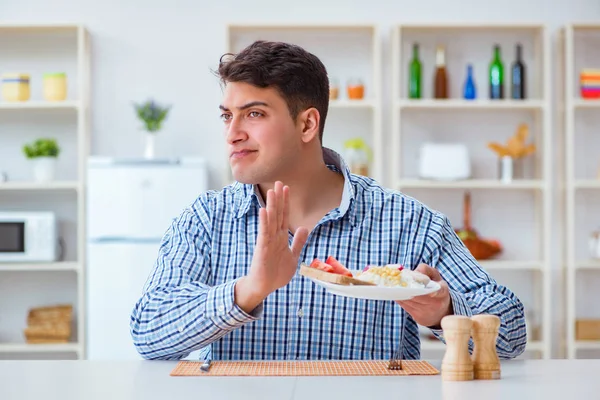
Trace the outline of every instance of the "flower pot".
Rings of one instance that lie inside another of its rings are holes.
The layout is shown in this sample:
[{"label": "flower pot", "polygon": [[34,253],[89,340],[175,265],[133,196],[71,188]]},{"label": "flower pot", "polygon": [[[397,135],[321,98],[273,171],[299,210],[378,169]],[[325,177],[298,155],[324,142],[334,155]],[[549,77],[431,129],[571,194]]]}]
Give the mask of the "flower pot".
[{"label": "flower pot", "polygon": [[37,182],[46,182],[54,180],[55,175],[57,158],[55,157],[36,157],[31,160],[33,166],[33,170],[34,180]]},{"label": "flower pot", "polygon": [[146,133],[146,142],[145,146],[144,157],[147,159],[153,159],[155,155],[154,145],[155,143],[155,135],[151,133]]}]

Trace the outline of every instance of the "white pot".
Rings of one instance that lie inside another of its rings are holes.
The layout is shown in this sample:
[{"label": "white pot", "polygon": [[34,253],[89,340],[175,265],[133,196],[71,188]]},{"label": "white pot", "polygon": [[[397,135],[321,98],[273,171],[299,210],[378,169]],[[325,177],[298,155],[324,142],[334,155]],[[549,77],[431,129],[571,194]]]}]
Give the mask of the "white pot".
[{"label": "white pot", "polygon": [[38,182],[46,182],[54,180],[56,168],[57,158],[55,157],[37,157],[31,160],[33,166],[33,170],[34,180]]},{"label": "white pot", "polygon": [[146,142],[144,156],[147,159],[153,159],[155,154],[155,149],[154,151],[155,145],[155,135],[152,133],[146,133]]}]

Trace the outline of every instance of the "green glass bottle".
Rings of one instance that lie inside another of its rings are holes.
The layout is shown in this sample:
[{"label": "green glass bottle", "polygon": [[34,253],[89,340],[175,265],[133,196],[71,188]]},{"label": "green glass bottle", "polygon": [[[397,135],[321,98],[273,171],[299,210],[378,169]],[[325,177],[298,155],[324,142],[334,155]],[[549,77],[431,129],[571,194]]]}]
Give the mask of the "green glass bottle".
[{"label": "green glass bottle", "polygon": [[421,62],[419,59],[419,46],[416,42],[413,45],[413,57],[410,63],[409,68],[409,92],[408,96],[412,99],[421,99],[421,85],[422,67]]},{"label": "green glass bottle", "polygon": [[504,99],[504,70],[500,52],[500,46],[495,44],[494,49],[494,58],[490,64],[489,71],[489,84],[490,90],[489,95],[490,99]]}]

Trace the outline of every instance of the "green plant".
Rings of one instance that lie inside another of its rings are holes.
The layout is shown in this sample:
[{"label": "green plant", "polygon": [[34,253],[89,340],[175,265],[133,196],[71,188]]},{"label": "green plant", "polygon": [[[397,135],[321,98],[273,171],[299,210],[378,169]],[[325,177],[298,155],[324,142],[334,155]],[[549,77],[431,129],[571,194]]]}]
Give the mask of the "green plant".
[{"label": "green plant", "polygon": [[40,157],[57,157],[60,153],[60,149],[55,139],[47,138],[41,138],[34,141],[33,143],[24,145],[23,150],[25,156],[29,159]]},{"label": "green plant", "polygon": [[138,118],[144,122],[146,131],[153,133],[158,131],[162,128],[162,124],[169,112],[171,107],[170,105],[164,107],[155,102],[155,101],[151,99],[143,103],[134,105]]}]

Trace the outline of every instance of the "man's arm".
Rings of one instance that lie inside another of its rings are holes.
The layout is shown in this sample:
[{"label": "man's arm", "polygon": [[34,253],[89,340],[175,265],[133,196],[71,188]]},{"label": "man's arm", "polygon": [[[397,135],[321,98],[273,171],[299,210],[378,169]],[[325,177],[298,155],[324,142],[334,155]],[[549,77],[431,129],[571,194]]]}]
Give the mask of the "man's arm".
[{"label": "man's arm", "polygon": [[[490,275],[481,268],[460,239],[455,233],[448,219],[439,213],[434,213],[432,219],[428,237],[425,243],[424,262],[438,270],[443,280],[448,284],[452,310],[455,315],[471,316],[477,314],[493,314],[499,316],[501,321],[497,343],[497,352],[499,357],[507,359],[519,356],[525,349],[527,338],[524,312],[524,308],[521,302],[514,293],[507,288],[498,284]],[[443,332],[439,329],[431,329],[436,336],[441,337]]]},{"label": "man's arm", "polygon": [[190,210],[186,210],[172,224],[162,241],[156,263],[143,292],[142,296],[133,309],[130,322],[130,329],[134,344],[141,356],[147,359],[159,359],[170,360],[183,358],[193,351],[206,346],[241,326],[259,318],[262,312],[261,304],[249,314],[244,311],[236,304],[234,296],[236,280],[215,286],[211,285],[209,232],[198,216]]}]

